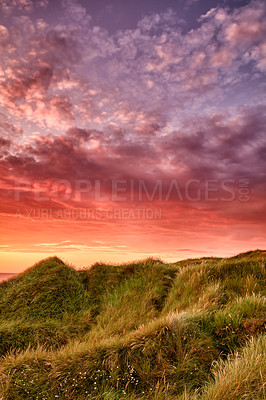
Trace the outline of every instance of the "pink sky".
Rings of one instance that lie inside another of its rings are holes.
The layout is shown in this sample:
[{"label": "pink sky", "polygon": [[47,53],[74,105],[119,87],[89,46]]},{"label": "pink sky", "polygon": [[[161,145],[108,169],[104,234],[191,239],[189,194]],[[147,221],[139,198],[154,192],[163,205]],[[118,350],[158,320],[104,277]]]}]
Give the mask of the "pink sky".
[{"label": "pink sky", "polygon": [[185,258],[207,256],[230,256],[249,249],[265,248],[266,139],[265,86],[266,56],[266,6],[264,1],[211,1],[159,2],[147,1],[132,8],[132,2],[105,2],[97,8],[83,1],[0,0],[0,261],[0,272],[17,272],[50,255],[56,255],[78,267],[87,266],[97,261],[116,263],[154,256],[170,262]]}]

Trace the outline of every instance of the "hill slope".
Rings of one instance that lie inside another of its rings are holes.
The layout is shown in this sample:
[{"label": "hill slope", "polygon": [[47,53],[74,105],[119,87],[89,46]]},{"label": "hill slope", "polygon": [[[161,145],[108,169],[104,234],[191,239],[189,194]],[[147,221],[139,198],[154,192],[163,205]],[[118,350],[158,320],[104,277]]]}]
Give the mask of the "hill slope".
[{"label": "hill slope", "polygon": [[3,400],[24,399],[150,399],[265,399],[263,376],[265,372],[265,324],[266,320],[265,295],[265,273],[266,251],[257,250],[226,259],[205,258],[166,264],[156,259],[116,266],[97,264],[87,270],[78,271],[66,265],[55,257],[40,262],[23,273],[0,284],[0,391],[0,396]]}]

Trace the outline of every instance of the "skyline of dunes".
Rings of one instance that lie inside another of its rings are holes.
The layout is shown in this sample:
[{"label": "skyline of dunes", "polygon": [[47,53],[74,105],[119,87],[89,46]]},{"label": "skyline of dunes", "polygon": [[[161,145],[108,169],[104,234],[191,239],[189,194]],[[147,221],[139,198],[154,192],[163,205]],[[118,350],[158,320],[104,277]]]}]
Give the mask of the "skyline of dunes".
[{"label": "skyline of dunes", "polygon": [[0,0],[0,272],[19,272],[29,265],[54,254],[81,268],[101,260],[106,263],[121,263],[149,257],[161,258],[167,262],[204,256],[228,257],[238,253],[266,246],[266,188],[266,98],[265,94],[266,66],[266,2],[262,0],[107,0],[96,1],[76,0]]}]

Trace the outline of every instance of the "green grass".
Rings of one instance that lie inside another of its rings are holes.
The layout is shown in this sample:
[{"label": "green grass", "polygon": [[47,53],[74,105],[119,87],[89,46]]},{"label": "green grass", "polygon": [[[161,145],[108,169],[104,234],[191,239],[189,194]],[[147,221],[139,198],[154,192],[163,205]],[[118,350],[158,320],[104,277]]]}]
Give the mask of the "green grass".
[{"label": "green grass", "polygon": [[265,336],[260,336],[256,339],[251,339],[247,346],[243,348],[240,352],[235,354],[225,361],[219,361],[215,366],[213,370],[213,381],[207,384],[201,397],[202,400],[217,400],[221,399],[228,400],[243,399],[254,400],[265,399],[266,395],[266,383],[265,379],[266,375],[266,340]]},{"label": "green grass", "polygon": [[75,269],[65,265],[62,261],[55,257],[43,261],[30,268],[20,275],[12,279],[5,284],[0,286],[0,319],[15,319],[20,318],[28,320],[37,320],[50,318],[55,319],[62,319],[74,313],[79,313],[83,310],[89,308],[89,297]]},{"label": "green grass", "polygon": [[0,284],[0,400],[44,400],[59,399],[82,400],[151,399],[158,400],[265,399],[265,328],[266,318],[265,295],[265,270],[266,252],[257,250],[226,259],[205,258],[166,264],[159,260],[153,259],[114,266],[96,263],[91,269],[78,271],[55,257],[40,262],[23,273]]}]

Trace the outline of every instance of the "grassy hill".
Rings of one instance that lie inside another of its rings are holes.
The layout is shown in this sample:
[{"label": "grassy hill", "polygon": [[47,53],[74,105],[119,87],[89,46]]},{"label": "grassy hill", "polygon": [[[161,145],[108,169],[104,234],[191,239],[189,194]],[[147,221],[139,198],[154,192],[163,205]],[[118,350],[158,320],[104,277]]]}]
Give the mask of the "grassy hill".
[{"label": "grassy hill", "polygon": [[154,259],[116,266],[96,264],[90,269],[79,271],[65,264],[56,257],[44,260],[18,275],[0,284],[0,400],[28,399],[41,400],[62,399],[79,400],[92,399],[107,400],[126,399],[229,400],[246,399],[250,400],[265,399],[266,353],[265,325],[266,321],[265,292],[265,274],[266,252],[257,250],[226,259],[214,258],[193,259],[170,264]]}]

